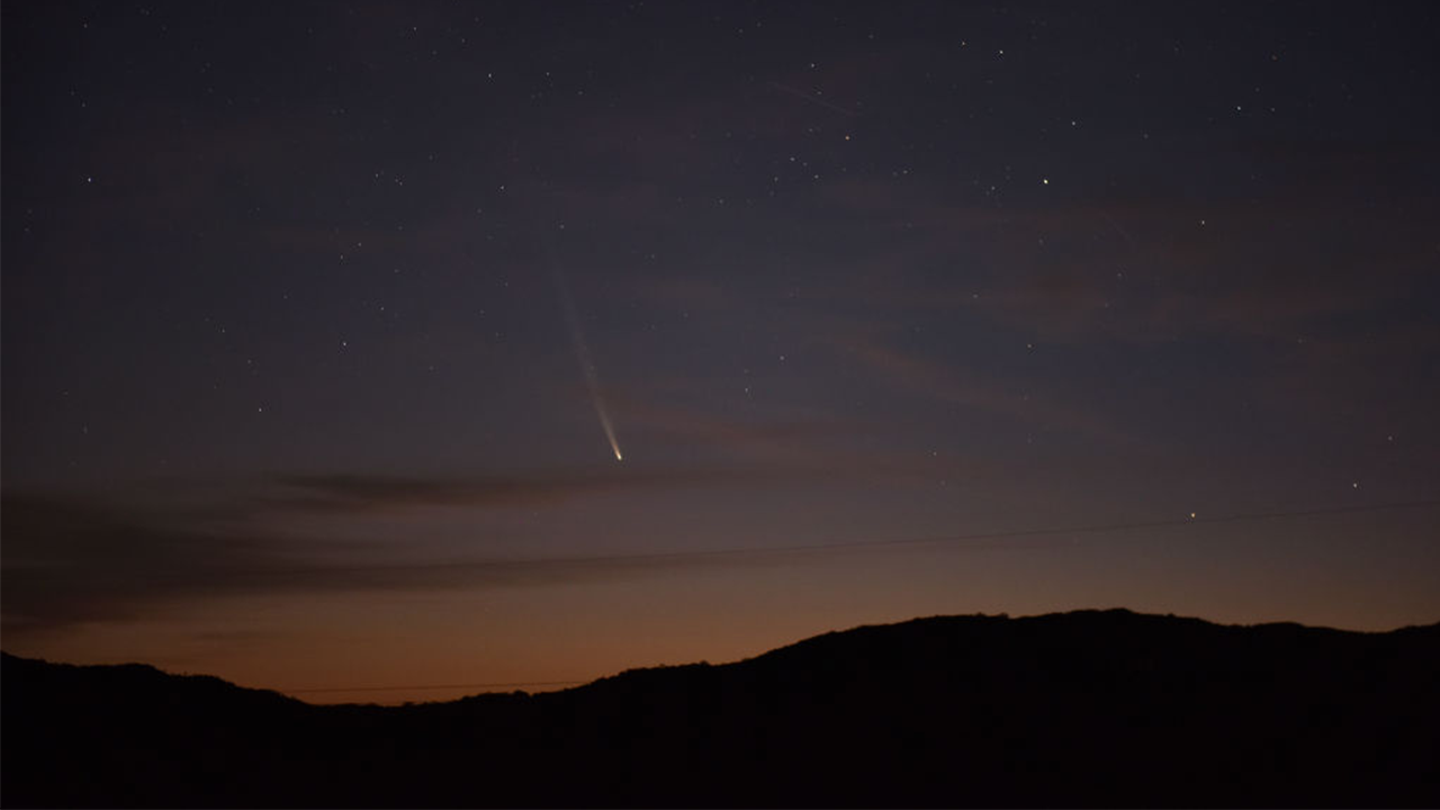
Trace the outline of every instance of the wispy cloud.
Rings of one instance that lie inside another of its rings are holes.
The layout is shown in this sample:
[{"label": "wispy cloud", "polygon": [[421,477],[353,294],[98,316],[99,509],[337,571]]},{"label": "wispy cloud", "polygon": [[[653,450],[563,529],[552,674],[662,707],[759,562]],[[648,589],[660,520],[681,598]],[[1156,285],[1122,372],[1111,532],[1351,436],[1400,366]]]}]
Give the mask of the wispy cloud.
[{"label": "wispy cloud", "polygon": [[[420,589],[549,583],[634,568],[620,565],[602,572],[603,566],[508,560],[408,560],[359,564],[335,553],[347,543],[335,538],[299,538],[261,520],[225,525],[185,519],[158,509],[102,503],[81,497],[6,496],[4,502],[3,619],[7,636],[53,631],[81,623],[134,620],[168,604],[267,594],[300,594],[383,589]],[[327,490],[374,503],[399,497],[406,501],[426,500],[415,485],[397,489],[390,483],[367,484],[328,481]]]},{"label": "wispy cloud", "polygon": [[913,353],[903,351],[877,337],[857,333],[835,338],[834,345],[881,381],[918,395],[935,399],[1033,428],[1060,429],[1123,444],[1133,441],[1132,437],[1117,425],[1078,408],[1066,405],[1052,395],[1019,390],[981,374],[934,361]]},{"label": "wispy cloud", "polygon": [[[1326,327],[1329,319],[1402,306],[1429,277],[1423,270],[1434,262],[1433,228],[1425,217],[1430,192],[1414,180],[1420,145],[1376,141],[1338,144],[1237,143],[1227,150],[1174,157],[1215,166],[1217,171],[1264,171],[1266,182],[1251,182],[1243,196],[1169,188],[1117,190],[1079,197],[1057,184],[1043,195],[1028,194],[1022,201],[979,202],[972,193],[913,179],[900,190],[873,180],[844,180],[827,185],[826,202],[838,218],[860,217],[867,227],[897,234],[882,250],[853,260],[846,296],[918,311],[965,309],[969,315],[1054,340],[1080,341],[1098,338],[1144,344],[1186,335],[1284,342]],[[1376,194],[1355,191],[1383,183],[1384,204]]]},{"label": "wispy cloud", "polygon": [[265,505],[286,510],[360,512],[433,506],[501,508],[553,504],[600,493],[683,489],[690,486],[742,483],[750,479],[746,472],[734,470],[625,470],[610,469],[547,475],[437,478],[339,474],[317,475],[283,474],[270,478],[274,491],[262,497]]},{"label": "wispy cloud", "polygon": [[306,594],[354,590],[455,588],[553,584],[597,577],[628,576],[672,566],[704,564],[704,559],[658,555],[546,558],[444,556],[431,547],[413,548],[397,539],[380,560],[342,532],[330,536],[294,532],[295,518],[364,516],[387,511],[401,514],[423,507],[468,507],[489,509],[557,503],[607,492],[652,492],[701,485],[740,484],[753,479],[745,470],[659,471],[579,473],[510,478],[408,478],[355,475],[278,475],[262,481],[196,493],[141,491],[124,498],[72,494],[4,493],[3,498],[3,620],[6,634],[37,633],[89,622],[136,619],[159,604],[273,593]]}]

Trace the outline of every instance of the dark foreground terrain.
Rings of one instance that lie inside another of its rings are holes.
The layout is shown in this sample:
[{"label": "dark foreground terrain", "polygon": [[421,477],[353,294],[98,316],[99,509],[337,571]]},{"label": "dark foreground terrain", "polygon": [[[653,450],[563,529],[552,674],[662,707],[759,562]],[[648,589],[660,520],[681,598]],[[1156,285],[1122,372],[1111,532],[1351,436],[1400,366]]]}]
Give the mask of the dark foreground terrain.
[{"label": "dark foreground terrain", "polygon": [[3,806],[847,806],[1440,806],[1440,624],[1374,635],[1283,624],[1237,627],[1116,610],[1013,619],[981,616],[941,617],[827,634],[741,662],[632,671],[565,692],[479,696],[454,702],[402,707],[319,707],[207,677],[173,677],[146,666],[76,667],[3,656]]}]

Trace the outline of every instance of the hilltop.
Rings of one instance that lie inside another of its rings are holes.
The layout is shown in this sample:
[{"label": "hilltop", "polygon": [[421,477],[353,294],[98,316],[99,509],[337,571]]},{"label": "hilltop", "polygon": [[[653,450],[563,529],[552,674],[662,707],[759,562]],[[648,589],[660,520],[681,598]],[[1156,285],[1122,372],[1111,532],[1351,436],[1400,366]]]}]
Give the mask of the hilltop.
[{"label": "hilltop", "polygon": [[824,634],[744,661],[633,670],[562,692],[494,694],[406,707],[319,706],[201,676],[173,676],[142,665],[78,667],[3,656],[3,803],[7,806],[1258,806],[1440,805],[1440,694],[1440,624],[1375,634],[1288,625],[1233,626],[1112,609],[1031,617],[947,616]]}]

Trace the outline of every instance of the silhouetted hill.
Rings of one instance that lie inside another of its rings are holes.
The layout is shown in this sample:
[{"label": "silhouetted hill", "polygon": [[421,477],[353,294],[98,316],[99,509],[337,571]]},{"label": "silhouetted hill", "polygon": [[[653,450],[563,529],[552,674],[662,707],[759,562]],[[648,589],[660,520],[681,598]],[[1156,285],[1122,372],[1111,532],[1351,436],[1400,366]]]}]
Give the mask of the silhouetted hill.
[{"label": "silhouetted hill", "polygon": [[74,667],[3,656],[3,802],[5,806],[1136,806],[1440,806],[1440,624],[1372,634],[1278,624],[1242,627],[1114,610],[1014,619],[980,616],[938,617],[826,634],[739,663],[633,670],[561,693],[493,695],[408,707],[316,706],[209,678],[169,676],[144,666]]}]

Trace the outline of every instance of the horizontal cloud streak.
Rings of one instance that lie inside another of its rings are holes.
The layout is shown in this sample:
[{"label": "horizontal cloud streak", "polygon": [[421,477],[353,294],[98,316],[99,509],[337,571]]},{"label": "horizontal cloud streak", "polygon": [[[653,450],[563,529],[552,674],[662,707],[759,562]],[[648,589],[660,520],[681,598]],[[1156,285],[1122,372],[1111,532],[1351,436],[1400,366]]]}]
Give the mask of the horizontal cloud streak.
[{"label": "horizontal cloud streak", "polygon": [[40,632],[87,622],[138,619],[158,604],[261,594],[306,594],[362,590],[490,587],[556,584],[591,578],[638,575],[654,570],[713,563],[708,556],[651,554],[595,557],[449,557],[439,560],[433,548],[386,540],[387,557],[357,566],[356,551],[374,551],[341,531],[322,528],[319,535],[296,535],[296,519],[377,515],[436,507],[500,508],[537,506],[608,493],[644,494],[696,486],[741,486],[772,482],[776,473],[758,474],[742,469],[576,472],[528,477],[414,478],[353,475],[276,475],[260,483],[205,493],[139,491],[122,500],[75,494],[4,493],[3,498],[3,620],[6,633]]},{"label": "horizontal cloud streak", "polygon": [[677,471],[636,471],[630,470],[534,476],[446,478],[398,477],[345,474],[315,475],[286,474],[273,476],[270,481],[279,491],[262,497],[268,506],[297,510],[334,511],[364,511],[432,506],[478,507],[522,507],[563,502],[575,498],[617,492],[683,488],[696,485],[743,484],[754,476],[741,470]]},{"label": "horizontal cloud streak", "polygon": [[[5,542],[0,597],[5,633],[20,635],[59,630],[83,623],[140,620],[165,607],[227,598],[388,590],[424,590],[557,585],[707,566],[770,565],[827,548],[822,544],[811,546],[649,549],[630,553],[609,546],[603,554],[551,547],[543,551],[477,551],[475,542],[456,552],[438,552],[435,546],[411,542],[410,531],[424,534],[431,507],[458,507],[485,510],[534,506],[611,493],[647,496],[694,486],[771,487],[780,476],[797,482],[819,478],[905,481],[917,475],[980,476],[981,466],[941,469],[928,457],[911,469],[851,456],[835,456],[828,467],[813,459],[790,470],[759,473],[747,468],[566,473],[528,477],[418,478],[355,475],[276,475],[257,483],[196,492],[137,490],[123,498],[78,494],[4,493],[0,517]],[[362,525],[388,511],[402,519],[379,548],[355,537],[343,518],[360,517]]]}]

